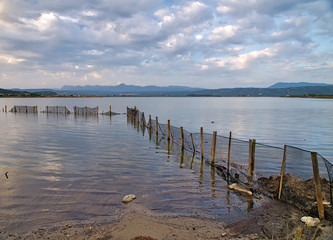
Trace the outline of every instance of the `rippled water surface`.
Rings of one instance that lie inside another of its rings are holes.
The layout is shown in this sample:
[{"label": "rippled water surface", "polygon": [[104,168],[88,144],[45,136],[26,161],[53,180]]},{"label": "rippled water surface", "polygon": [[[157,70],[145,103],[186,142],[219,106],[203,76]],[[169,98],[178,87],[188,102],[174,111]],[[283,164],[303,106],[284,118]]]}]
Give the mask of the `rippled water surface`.
[{"label": "rippled water surface", "polygon": [[[115,217],[124,206],[120,201],[125,194],[135,193],[138,197],[135,201],[155,210],[188,214],[196,213],[213,215],[219,217],[230,218],[246,212],[249,208],[256,207],[256,201],[228,192],[226,182],[209,166],[187,153],[182,155],[176,146],[172,146],[169,152],[165,142],[150,137],[148,132],[137,128],[127,122],[126,115],[91,117],[80,117],[49,114],[17,114],[0,112],[0,189],[0,229],[28,229],[41,225],[46,225],[70,220],[81,221],[103,221]],[[225,135],[231,130],[235,137],[244,139],[253,138],[265,143],[275,145],[289,144],[317,151],[332,160],[333,132],[332,128],[333,116],[333,102],[329,100],[262,98],[151,98],[58,98],[37,99],[0,99],[0,107],[19,105],[38,105],[39,110],[44,110],[46,105],[67,106],[71,111],[74,106],[99,106],[100,111],[108,111],[111,104],[113,112],[126,112],[126,106],[136,106],[147,114],[158,115],[161,122],[171,119],[172,125],[179,126],[194,132],[202,126],[207,132],[215,130]]]}]

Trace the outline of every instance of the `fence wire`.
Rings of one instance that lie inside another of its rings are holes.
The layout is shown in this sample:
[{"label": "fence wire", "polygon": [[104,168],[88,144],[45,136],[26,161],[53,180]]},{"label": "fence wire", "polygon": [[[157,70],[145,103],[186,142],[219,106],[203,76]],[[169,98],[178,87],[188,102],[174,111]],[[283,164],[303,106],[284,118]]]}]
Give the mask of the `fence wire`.
[{"label": "fence wire", "polygon": [[[291,202],[299,206],[304,205],[306,201],[315,202],[315,198],[312,165],[311,152],[291,146],[285,146],[285,151],[283,148],[275,147],[259,143],[255,143],[255,151],[254,155],[255,163],[255,175],[254,180],[262,179],[266,179],[265,181],[273,181],[270,183],[274,188],[275,194],[277,194],[283,158],[285,157],[285,165],[283,174],[282,199],[287,202]],[[216,144],[215,161],[211,162],[212,152],[213,134],[205,133],[193,133],[183,130],[183,146],[185,150],[190,151],[199,158],[203,157],[207,163],[215,166],[219,170],[224,172],[221,175],[225,176],[227,167],[228,160],[230,161],[228,179],[235,181],[246,183],[249,181],[248,175],[249,157],[249,141],[246,141],[223,136],[216,136]],[[172,148],[182,146],[182,141],[181,128],[156,122],[156,120],[145,121],[143,114],[136,109],[128,108],[126,113],[142,126],[150,128],[155,133],[151,136],[159,141],[167,138],[169,133],[172,144]],[[324,200],[332,202],[333,170],[333,165],[327,160],[318,154],[318,159],[319,171],[322,181]],[[299,195],[300,191],[303,194]]]},{"label": "fence wire", "polygon": [[78,107],[76,106],[72,109],[74,110],[74,114],[79,115],[98,115],[99,111],[98,113],[98,107],[93,107],[95,108],[89,107]]},{"label": "fence wire", "polygon": [[46,106],[46,109],[43,111],[41,112],[46,113],[62,114],[68,114],[72,113],[68,110],[66,106]]},{"label": "fence wire", "polygon": [[19,113],[38,113],[38,109],[37,106],[15,106],[8,112]]}]

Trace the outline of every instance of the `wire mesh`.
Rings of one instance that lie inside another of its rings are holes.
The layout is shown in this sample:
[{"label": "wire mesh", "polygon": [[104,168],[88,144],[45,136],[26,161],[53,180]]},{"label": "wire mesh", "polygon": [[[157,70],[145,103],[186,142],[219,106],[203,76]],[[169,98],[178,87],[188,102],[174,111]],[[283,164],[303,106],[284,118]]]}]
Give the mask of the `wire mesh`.
[{"label": "wire mesh", "polygon": [[37,106],[15,106],[8,112],[19,113],[37,113],[38,111],[38,110]]},{"label": "wire mesh", "polygon": [[53,113],[66,114],[70,114],[70,112],[67,108],[66,106],[46,106],[45,112],[44,110],[43,113]]},{"label": "wire mesh", "polygon": [[[283,158],[283,154],[284,150],[283,148],[274,147],[258,143],[256,143],[255,150],[255,170],[258,174],[259,175],[266,177],[275,176],[279,175],[281,171],[281,166]],[[277,164],[272,164],[272,163],[276,163]]]},{"label": "wire mesh", "polygon": [[98,107],[93,107],[95,108],[89,107],[76,107],[76,106],[72,109],[74,109],[74,113],[78,115],[98,115]]},{"label": "wire mesh", "polygon": [[[197,157],[201,157],[202,154],[207,164],[211,164],[221,171],[223,176],[226,176],[228,156],[230,154],[229,176],[232,181],[244,182],[248,182],[247,172],[249,161],[249,150],[250,146],[249,141],[242,140],[221,136],[216,136],[216,143],[215,162],[211,163],[213,134],[205,133],[202,134],[203,142],[203,154],[201,151],[201,133],[193,133],[183,130],[184,142],[184,149],[193,152]],[[285,146],[285,163],[282,193],[282,197],[285,201],[290,202],[299,207],[308,201],[315,202],[315,196],[312,165],[311,152],[291,146]],[[279,180],[284,153],[284,148],[269,146],[265,144],[255,143],[255,181],[262,177],[271,182],[274,186],[276,192]],[[333,171],[333,165],[318,153],[318,162],[321,178],[322,176],[323,194],[324,198],[332,201]],[[156,133],[156,120],[151,120],[150,125],[149,122],[143,125],[152,129],[150,134],[155,138],[157,143],[171,147],[161,140],[166,139],[168,135],[168,124],[157,124],[158,132],[158,136]],[[180,149],[181,143],[181,132],[180,128],[174,126],[170,126],[170,135],[172,147]],[[128,110],[129,115],[135,117],[142,116],[142,113],[132,109]],[[299,192],[298,188],[302,189]]]}]

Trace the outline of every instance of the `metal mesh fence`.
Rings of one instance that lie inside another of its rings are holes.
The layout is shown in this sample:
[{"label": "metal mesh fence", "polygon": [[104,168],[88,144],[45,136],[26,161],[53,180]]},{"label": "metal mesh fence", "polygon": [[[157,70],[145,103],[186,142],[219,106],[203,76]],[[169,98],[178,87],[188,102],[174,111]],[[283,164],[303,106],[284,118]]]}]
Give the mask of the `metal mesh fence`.
[{"label": "metal mesh fence", "polygon": [[45,111],[41,111],[44,113],[48,113],[63,114],[69,114],[71,113],[67,108],[66,106],[46,106],[46,107]]},{"label": "metal mesh fence", "polygon": [[[274,196],[278,196],[281,170],[283,159],[285,160],[284,170],[282,174],[283,178],[282,186],[281,190],[282,200],[293,203],[295,205],[300,206],[310,202],[315,202],[316,198],[313,175],[311,152],[291,146],[285,146],[285,149],[261,144],[251,140],[254,145],[253,152],[254,168],[255,172],[254,176],[254,180],[261,184],[265,183],[271,187],[264,190],[271,192]],[[170,137],[170,141],[174,143],[172,146],[178,145],[179,146],[183,145],[184,149],[191,152],[198,157],[203,156],[206,162],[214,166],[219,170],[224,172],[229,169],[228,177],[233,181],[248,183],[250,179],[248,175],[249,162],[251,158],[250,150],[252,146],[249,141],[241,140],[223,136],[216,136],[215,161],[211,162],[213,145],[213,134],[205,133],[191,133],[183,130],[183,144],[182,140],[181,128],[165,124],[157,123],[158,139]],[[325,201],[332,201],[333,169],[333,165],[319,154],[318,157],[319,172],[321,177],[323,196]],[[156,134],[156,120],[144,122],[144,118],[141,117],[143,114],[137,110],[128,108],[127,112],[130,117],[139,118],[140,125],[150,127]],[[226,164],[230,161],[230,165]]]},{"label": "metal mesh fence", "polygon": [[98,115],[99,112],[98,107],[90,108],[92,107],[79,107],[76,106],[72,109],[74,110],[74,114],[79,115]]},{"label": "metal mesh fence", "polygon": [[38,109],[37,106],[15,106],[8,112],[19,113],[38,113]]}]

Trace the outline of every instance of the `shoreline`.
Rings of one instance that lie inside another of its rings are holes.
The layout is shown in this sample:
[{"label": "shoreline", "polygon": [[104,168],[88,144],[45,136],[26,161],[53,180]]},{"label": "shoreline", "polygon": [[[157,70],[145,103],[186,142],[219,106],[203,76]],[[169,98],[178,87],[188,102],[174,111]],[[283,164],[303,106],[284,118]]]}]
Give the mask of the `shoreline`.
[{"label": "shoreline", "polygon": [[317,227],[308,227],[300,221],[300,217],[304,216],[304,212],[288,204],[267,198],[266,203],[259,207],[232,220],[224,221],[222,215],[220,220],[212,216],[196,215],[188,216],[173,214],[161,214],[147,208],[142,205],[133,202],[126,204],[125,208],[116,219],[101,223],[97,222],[91,223],[75,223],[75,220],[68,223],[57,224],[52,227],[44,228],[40,227],[32,230],[23,235],[7,232],[0,233],[0,239],[17,239],[21,238],[34,240],[39,239],[132,239],[150,240],[161,239],[248,239],[293,239],[299,234],[303,235],[305,239],[329,239],[333,234],[333,230],[332,223],[326,220],[322,221]]}]

